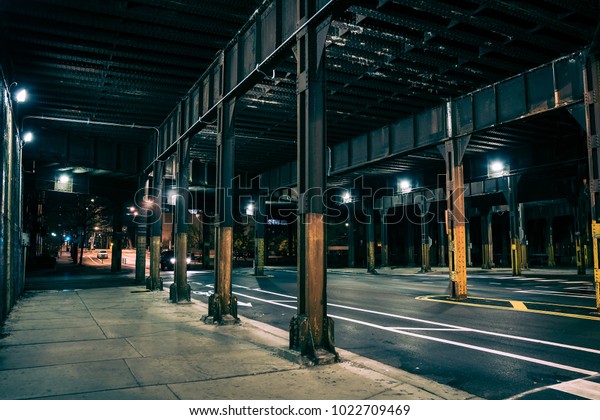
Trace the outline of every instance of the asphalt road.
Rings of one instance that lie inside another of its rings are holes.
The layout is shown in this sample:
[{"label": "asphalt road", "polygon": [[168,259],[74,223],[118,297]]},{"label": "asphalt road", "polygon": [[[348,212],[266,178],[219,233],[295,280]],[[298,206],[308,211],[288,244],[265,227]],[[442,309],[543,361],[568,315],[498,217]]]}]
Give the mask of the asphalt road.
[{"label": "asphalt road", "polygon": [[[363,272],[330,270],[328,277],[328,315],[334,319],[336,346],[454,387],[487,399],[600,399],[600,317],[591,313],[595,304],[591,277],[551,275],[514,278],[504,272],[485,272],[469,276],[469,297],[483,298],[468,305],[435,300],[432,296],[444,297],[448,284],[448,274],[422,273],[368,275]],[[255,278],[248,269],[235,269],[233,277],[233,292],[238,298],[238,314],[287,330],[292,316],[296,311],[296,273],[294,269],[267,270],[268,278]],[[189,281],[195,298],[206,302],[213,289],[213,272],[189,271]],[[535,301],[564,305],[565,313],[574,307],[576,314],[555,314],[556,307],[534,306]],[[166,286],[172,281],[172,273],[163,272]],[[537,307],[535,311],[526,308]]]}]

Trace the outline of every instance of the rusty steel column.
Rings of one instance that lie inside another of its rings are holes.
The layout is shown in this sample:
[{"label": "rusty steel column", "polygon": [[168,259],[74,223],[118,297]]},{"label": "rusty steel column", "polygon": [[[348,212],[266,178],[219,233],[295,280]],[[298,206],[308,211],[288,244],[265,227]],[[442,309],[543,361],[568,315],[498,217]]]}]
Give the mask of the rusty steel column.
[{"label": "rusty steel column", "polygon": [[467,299],[467,264],[466,231],[465,226],[467,222],[466,217],[464,191],[463,158],[466,147],[470,138],[466,137],[452,138],[446,142],[443,149],[446,166],[446,188],[447,204],[446,221],[448,241],[448,252],[450,279],[450,297],[456,299]]},{"label": "rusty steel column", "polygon": [[209,297],[209,312],[207,321],[224,325],[239,322],[237,314],[237,298],[232,294],[231,283],[232,276],[234,211],[234,195],[235,181],[234,177],[235,139],[234,126],[235,120],[236,98],[222,102],[218,107],[217,152],[218,159],[217,172],[217,200],[216,207],[218,216],[217,221],[218,239],[216,243],[215,280],[214,294]]},{"label": "rusty steel column", "polygon": [[493,261],[492,220],[492,213],[490,207],[487,207],[481,210],[481,220],[482,242],[482,269],[492,269],[494,265]]},{"label": "rusty steel column", "polygon": [[183,300],[191,302],[191,288],[187,281],[187,251],[188,229],[188,210],[190,198],[189,187],[190,147],[189,137],[185,137],[180,139],[178,144],[177,187],[174,216],[175,244],[174,249],[175,253],[174,282],[170,287],[170,298],[172,302],[177,303]]},{"label": "rusty steel column", "polygon": [[207,270],[211,268],[211,254],[210,256],[211,248],[211,238],[212,224],[210,223],[206,214],[203,214],[201,219],[202,223],[202,266],[203,270]]},{"label": "rusty steel column", "polygon": [[258,277],[265,276],[264,271],[266,260],[265,231],[265,227],[267,222],[266,207],[266,197],[261,194],[257,194],[255,201],[254,215],[255,231],[255,244],[254,267],[254,275]]},{"label": "rusty steel column", "polygon": [[389,265],[389,252],[388,235],[387,216],[388,208],[382,208],[380,213],[381,217],[381,267],[385,267]]},{"label": "rusty steel column", "polygon": [[520,207],[518,201],[518,191],[517,187],[520,176],[508,176],[508,195],[511,243],[510,247],[512,274],[514,276],[520,276],[522,273],[522,266],[521,257],[522,255],[520,229],[521,224]]},{"label": "rusty steel column", "polygon": [[431,202],[427,200],[425,193],[423,193],[419,196],[417,196],[418,200],[415,202],[419,208],[420,214],[418,215],[420,219],[421,247],[421,266],[420,273],[431,272],[430,253],[431,239],[429,235],[429,224],[427,219],[429,214],[429,210]]},{"label": "rusty steel column", "polygon": [[575,207],[576,241],[576,257],[578,273],[580,275],[585,275],[588,261],[588,251],[589,225],[588,221],[590,217],[590,206],[589,189],[587,179],[583,179],[582,184],[578,192],[577,203]]},{"label": "rusty steel column", "polygon": [[[111,272],[119,272],[122,268],[122,251],[123,229],[123,221],[124,203],[121,199],[117,199],[114,206],[113,225],[112,245],[111,268]],[[81,242],[82,250],[85,244]]]},{"label": "rusty steel column", "polygon": [[366,224],[367,238],[366,243],[367,265],[367,272],[373,274],[377,274],[376,268],[375,241],[375,212],[372,203],[367,202],[365,206],[365,210],[367,217]]},{"label": "rusty steel column", "polygon": [[163,286],[160,275],[160,260],[162,237],[162,224],[163,220],[162,205],[162,200],[164,184],[163,173],[164,175],[164,161],[154,161],[152,176],[152,196],[150,211],[147,218],[150,229],[150,274],[146,285],[147,289],[152,290],[162,289]]},{"label": "rusty steel column", "polygon": [[348,251],[348,268],[354,268],[355,266],[355,213],[354,215],[355,207],[355,203],[349,203],[348,206],[347,233]]},{"label": "rusty steel column", "polygon": [[600,137],[599,133],[600,123],[600,103],[598,97],[600,93],[600,59],[597,54],[597,51],[592,51],[586,59],[586,64],[584,72],[584,93],[587,139],[588,152],[589,182],[589,194],[591,206],[591,230],[593,265],[596,305],[596,309],[600,311],[600,219]]},{"label": "rusty steel column", "polygon": [[[141,283],[145,281],[146,265],[147,231],[147,223],[146,218],[147,206],[144,200],[146,199],[148,186],[147,178],[145,175],[140,177],[139,184],[139,189],[141,193],[143,190],[143,198],[141,203],[136,203],[138,210],[138,214],[135,218],[136,226],[136,246],[135,275],[135,283]],[[138,197],[139,193],[135,196]]]},{"label": "rusty steel column", "polygon": [[[298,351],[312,363],[320,364],[336,362],[338,358],[334,345],[333,321],[327,316],[326,230],[325,223],[325,195],[327,171],[326,124],[326,111],[325,42],[331,21],[329,17],[317,26],[308,24],[299,32],[296,39],[297,77],[297,100],[298,194],[299,198],[298,211],[298,299],[297,314],[290,320],[290,348]],[[302,26],[318,9],[318,0],[309,0],[305,2],[298,2],[298,24]]]},{"label": "rusty steel column", "polygon": [[[553,223],[553,217],[547,215],[546,220],[546,234],[547,256],[547,263],[548,267],[556,267],[554,248]],[[580,252],[581,246],[580,237],[581,236],[577,235],[576,240],[576,252],[578,270],[582,261]]]}]

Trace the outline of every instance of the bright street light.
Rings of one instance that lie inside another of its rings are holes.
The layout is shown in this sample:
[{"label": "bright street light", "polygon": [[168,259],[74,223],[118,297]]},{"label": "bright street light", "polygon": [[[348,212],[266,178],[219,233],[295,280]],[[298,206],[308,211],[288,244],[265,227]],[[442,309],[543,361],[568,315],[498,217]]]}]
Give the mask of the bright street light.
[{"label": "bright street light", "polygon": [[499,177],[504,175],[504,172],[506,168],[504,162],[496,160],[497,161],[492,161],[489,165],[489,176],[492,177]]},{"label": "bright street light", "polygon": [[412,189],[410,181],[405,179],[406,180],[401,180],[399,184],[401,194],[402,193],[407,193],[411,192]]},{"label": "bright street light", "polygon": [[22,89],[18,91],[15,97],[17,103],[22,103],[26,101],[27,99],[27,91],[24,89]]}]

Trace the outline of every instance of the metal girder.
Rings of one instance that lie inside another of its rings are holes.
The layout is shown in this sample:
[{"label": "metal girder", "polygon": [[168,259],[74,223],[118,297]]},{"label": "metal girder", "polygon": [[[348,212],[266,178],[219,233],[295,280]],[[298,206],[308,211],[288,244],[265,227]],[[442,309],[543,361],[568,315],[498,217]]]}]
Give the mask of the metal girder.
[{"label": "metal girder", "polygon": [[[416,115],[412,115],[367,133],[336,144],[332,149],[332,169],[330,175],[335,176],[350,172],[356,169],[372,165],[389,158],[410,155],[424,148],[435,147],[450,139],[450,131],[456,136],[467,136],[520,119],[529,117],[564,107],[569,107],[583,101],[582,85],[582,53],[578,52],[561,58],[542,66],[426,110]],[[383,136],[383,140],[373,143],[371,139]],[[541,75],[542,81],[535,81]],[[451,120],[451,127],[446,123]],[[449,105],[451,110],[447,112]]]},{"label": "metal girder", "polygon": [[586,60],[586,65],[584,69],[586,124],[588,152],[589,180],[589,194],[591,205],[591,216],[592,224],[591,228],[595,291],[596,301],[596,309],[600,311],[600,248],[599,244],[600,240],[600,143],[598,140],[600,124],[600,102],[598,99],[600,92],[600,58],[596,55],[589,55]]},{"label": "metal girder", "polygon": [[317,12],[317,0],[298,3],[304,6],[298,9],[299,25],[304,28],[297,33],[296,44],[297,70],[297,117],[298,157],[297,172],[299,201],[298,206],[298,297],[297,314],[290,320],[290,348],[300,351],[301,355],[318,364],[330,363],[339,359],[333,343],[333,322],[327,315],[327,293],[325,203],[325,197],[327,173],[326,122],[326,88],[325,41],[330,23],[330,18],[306,25],[302,23],[311,21]]},{"label": "metal girder", "polygon": [[153,165],[152,178],[152,188],[150,196],[152,202],[149,216],[146,218],[150,228],[150,275],[146,285],[149,290],[154,290],[158,289],[162,290],[162,281],[160,277],[160,258],[162,239],[162,200],[164,185],[164,174],[165,162],[161,161],[155,161]]},{"label": "metal girder", "polygon": [[447,197],[446,226],[448,241],[450,284],[450,296],[455,299],[467,299],[467,262],[466,215],[464,195],[464,179],[462,158],[469,138],[452,138],[439,148],[443,153],[446,163],[446,185]]},{"label": "metal girder", "polygon": [[234,130],[237,100],[234,98],[223,102],[218,106],[217,153],[217,186],[216,203],[218,226],[218,239],[216,243],[217,254],[215,264],[215,281],[214,294],[209,297],[209,306],[208,321],[226,325],[239,322],[237,315],[237,298],[232,295],[233,230],[235,216],[233,203],[237,178],[235,176],[235,134]]},{"label": "metal girder", "polygon": [[[188,104],[182,112],[191,116],[178,132],[168,134],[163,146],[158,150],[156,158],[162,160],[174,151],[170,146],[184,137],[189,137],[203,129],[207,124],[215,118],[219,105],[223,102],[243,95],[265,77],[267,73],[281,60],[289,54],[298,35],[310,25],[320,24],[338,9],[348,5],[349,0],[331,0],[323,4],[319,3],[311,16],[297,26],[296,2],[276,0],[263,4],[212,64],[188,92],[182,102]],[[173,111],[160,127],[172,125],[177,117]]]},{"label": "metal girder", "polygon": [[176,173],[177,179],[177,193],[175,196],[175,250],[174,282],[170,287],[170,298],[175,303],[184,300],[191,301],[191,288],[187,281],[187,265],[188,219],[188,208],[192,198],[189,190],[190,156],[190,143],[189,138],[184,138],[178,144],[177,169]]}]

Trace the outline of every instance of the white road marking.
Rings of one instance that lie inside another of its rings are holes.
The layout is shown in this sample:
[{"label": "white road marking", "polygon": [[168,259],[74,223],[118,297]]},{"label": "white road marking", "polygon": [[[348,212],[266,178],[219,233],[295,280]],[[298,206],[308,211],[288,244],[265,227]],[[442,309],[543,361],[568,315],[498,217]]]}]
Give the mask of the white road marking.
[{"label": "white road marking", "polygon": [[[586,375],[590,376],[598,374],[597,372],[535,358],[520,355],[468,344],[450,340],[412,333],[405,330],[400,330],[395,327],[387,327],[355,319],[329,314],[331,318],[338,319],[387,331],[423,339],[475,350],[539,364]],[[534,339],[468,328],[414,318],[346,306],[344,305],[328,304],[328,306],[337,307],[362,312],[370,313],[395,318],[409,320],[434,325],[443,326],[450,329],[471,332],[514,339],[523,341],[552,346],[593,353],[600,354],[600,350],[580,347]],[[271,304],[297,310],[296,306],[293,306],[271,300],[263,299],[251,295],[237,294],[240,296]]]},{"label": "white road marking", "polygon": [[597,400],[600,399],[600,383],[593,382],[583,379],[579,379],[571,381],[562,383],[548,387],[550,388],[564,392],[593,400]]},{"label": "white road marking", "polygon": [[598,374],[596,372],[539,359],[492,349],[440,338],[432,337],[386,327],[358,320],[332,315],[328,315],[333,318],[355,323],[404,335],[461,347],[510,358],[547,366],[590,376]]}]

